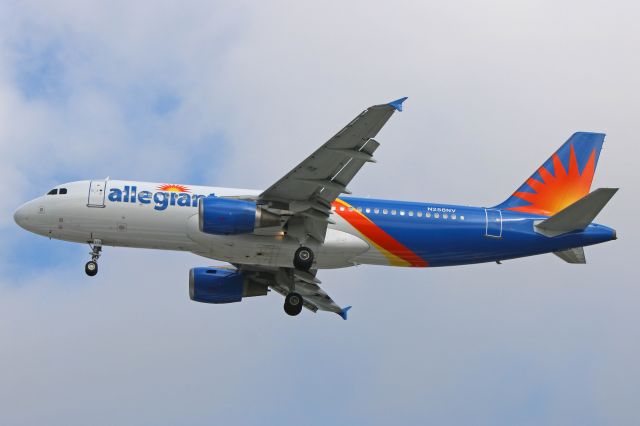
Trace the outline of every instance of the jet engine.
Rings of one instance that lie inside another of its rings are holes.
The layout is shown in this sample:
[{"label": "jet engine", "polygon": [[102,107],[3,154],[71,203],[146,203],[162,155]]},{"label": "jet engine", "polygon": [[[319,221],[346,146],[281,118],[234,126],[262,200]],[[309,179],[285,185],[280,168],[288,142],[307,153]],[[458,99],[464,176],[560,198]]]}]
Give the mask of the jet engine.
[{"label": "jet engine", "polygon": [[201,232],[217,235],[229,235],[251,233],[257,228],[276,226],[280,226],[280,217],[276,214],[270,212],[259,206],[254,202],[249,201],[216,197],[207,197],[200,200],[199,205],[199,228]]},{"label": "jet engine", "polygon": [[218,304],[227,303],[240,302],[243,297],[261,296],[266,295],[268,290],[267,285],[259,284],[247,279],[240,271],[228,269],[198,267],[190,269],[189,276],[189,291],[190,299],[197,302]]}]

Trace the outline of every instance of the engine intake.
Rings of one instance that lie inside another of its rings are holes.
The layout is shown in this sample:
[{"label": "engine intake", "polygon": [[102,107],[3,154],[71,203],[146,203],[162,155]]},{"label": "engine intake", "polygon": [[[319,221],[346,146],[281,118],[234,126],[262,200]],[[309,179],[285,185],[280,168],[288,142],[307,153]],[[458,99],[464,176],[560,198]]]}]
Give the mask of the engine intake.
[{"label": "engine intake", "polygon": [[256,283],[248,279],[239,271],[235,270],[215,268],[198,267],[190,269],[189,276],[189,291],[190,299],[197,302],[218,304],[227,303],[240,302],[243,297],[261,296],[266,295],[268,290],[266,285]]},{"label": "engine intake", "polygon": [[250,233],[255,230],[253,229],[280,225],[280,217],[277,215],[266,210],[254,202],[249,201],[216,197],[207,197],[199,200],[199,228],[201,232],[217,235],[229,235]]}]

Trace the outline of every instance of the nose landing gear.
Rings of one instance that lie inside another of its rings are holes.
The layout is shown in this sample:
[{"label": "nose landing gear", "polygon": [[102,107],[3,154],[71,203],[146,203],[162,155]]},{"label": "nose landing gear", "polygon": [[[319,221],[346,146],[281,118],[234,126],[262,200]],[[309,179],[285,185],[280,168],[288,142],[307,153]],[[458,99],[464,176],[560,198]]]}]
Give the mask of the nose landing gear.
[{"label": "nose landing gear", "polygon": [[89,276],[94,276],[97,274],[98,270],[98,265],[96,261],[90,261],[85,264],[85,273]]},{"label": "nose landing gear", "polygon": [[97,262],[101,254],[102,248],[102,241],[98,239],[94,239],[92,243],[89,244],[92,250],[90,254],[92,260],[85,264],[85,273],[89,276],[95,276],[98,272],[98,264]]}]

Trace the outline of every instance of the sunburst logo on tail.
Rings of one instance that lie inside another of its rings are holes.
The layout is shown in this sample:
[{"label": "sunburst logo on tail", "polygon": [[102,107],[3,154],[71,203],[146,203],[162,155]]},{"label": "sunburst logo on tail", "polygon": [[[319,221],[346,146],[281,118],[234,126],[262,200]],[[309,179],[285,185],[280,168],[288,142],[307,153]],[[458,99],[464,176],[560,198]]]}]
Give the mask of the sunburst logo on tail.
[{"label": "sunburst logo on tail", "polygon": [[532,191],[517,191],[512,195],[531,204],[523,206],[510,207],[509,210],[535,214],[552,215],[577,201],[589,193],[595,171],[596,161],[596,149],[593,149],[581,173],[574,148],[573,143],[570,147],[570,156],[567,170],[556,152],[552,158],[552,170],[548,170],[549,165],[540,167],[536,176],[529,178],[526,184]]},{"label": "sunburst logo on tail", "polygon": [[156,188],[161,191],[170,192],[189,193],[190,191],[186,186],[174,184],[163,184],[165,185],[160,185]]}]

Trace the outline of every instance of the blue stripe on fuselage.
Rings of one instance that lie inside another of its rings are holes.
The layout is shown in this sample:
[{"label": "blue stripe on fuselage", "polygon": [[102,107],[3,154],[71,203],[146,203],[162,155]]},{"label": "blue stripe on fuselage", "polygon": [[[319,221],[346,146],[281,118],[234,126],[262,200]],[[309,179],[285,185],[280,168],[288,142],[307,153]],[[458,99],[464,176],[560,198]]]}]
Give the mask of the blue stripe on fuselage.
[{"label": "blue stripe on fuselage", "polygon": [[[355,208],[360,208],[363,214],[387,233],[427,262],[432,266],[445,266],[502,260],[562,250],[599,243],[615,238],[615,232],[608,227],[592,224],[583,232],[571,233],[552,238],[538,234],[534,229],[534,221],[546,218],[544,217],[502,210],[502,233],[500,238],[486,236],[487,225],[484,208],[464,206],[345,197],[341,199]],[[388,214],[382,214],[386,208]]]}]

